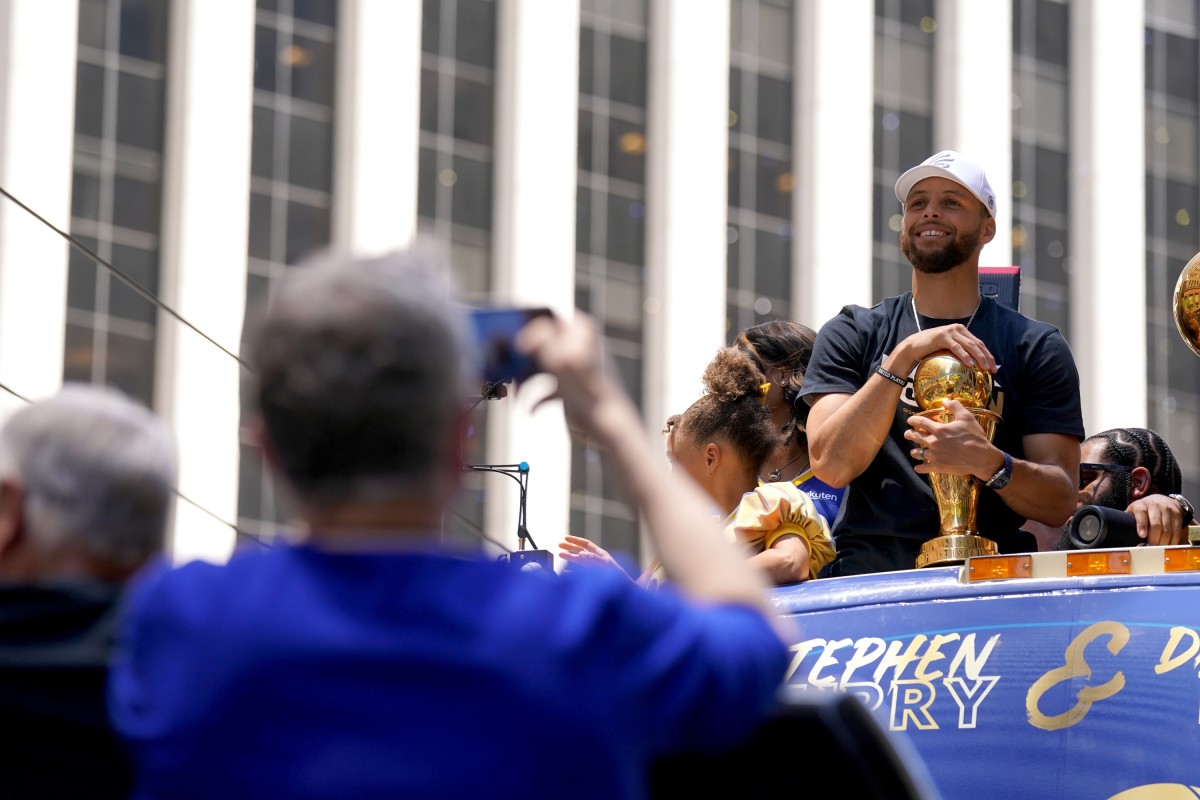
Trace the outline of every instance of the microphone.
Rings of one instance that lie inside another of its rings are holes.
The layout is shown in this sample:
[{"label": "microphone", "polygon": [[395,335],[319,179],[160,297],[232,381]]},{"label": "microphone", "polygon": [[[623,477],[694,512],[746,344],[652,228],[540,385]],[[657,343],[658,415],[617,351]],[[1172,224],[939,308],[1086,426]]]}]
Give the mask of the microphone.
[{"label": "microphone", "polygon": [[1135,516],[1124,511],[1097,505],[1085,505],[1076,510],[1068,526],[1067,539],[1071,549],[1088,549],[1133,547],[1143,544],[1144,540],[1137,536]]}]

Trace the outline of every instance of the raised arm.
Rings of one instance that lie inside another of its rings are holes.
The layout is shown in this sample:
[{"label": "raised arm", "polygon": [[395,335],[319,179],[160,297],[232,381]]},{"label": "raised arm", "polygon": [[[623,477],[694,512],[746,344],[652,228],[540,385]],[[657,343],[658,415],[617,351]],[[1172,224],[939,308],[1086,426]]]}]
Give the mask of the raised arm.
[{"label": "raised arm", "polygon": [[561,397],[568,422],[586,434],[605,450],[608,461],[646,521],[649,536],[674,586],[703,601],[740,603],[756,608],[785,630],[767,603],[765,578],[720,533],[715,520],[708,514],[709,500],[693,482],[671,471],[661,451],[654,448],[635,407],[619,384],[605,372],[595,321],[578,311],[573,320],[537,318],[518,334],[517,348],[534,356],[543,370],[557,378],[557,390],[551,397]]}]

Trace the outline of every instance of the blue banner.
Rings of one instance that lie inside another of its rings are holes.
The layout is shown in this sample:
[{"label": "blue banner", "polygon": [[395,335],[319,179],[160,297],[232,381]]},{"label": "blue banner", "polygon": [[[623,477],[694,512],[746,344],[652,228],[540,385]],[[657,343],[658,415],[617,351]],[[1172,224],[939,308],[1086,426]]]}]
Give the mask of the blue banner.
[{"label": "blue banner", "polygon": [[1200,743],[1200,576],[1196,573],[1019,580],[964,584],[955,566],[877,575],[821,580],[775,590],[776,605],[799,626],[788,678],[789,687],[806,691],[847,691],[860,697],[887,728],[906,737],[923,760],[943,797],[985,800],[1005,798],[1200,798]]}]

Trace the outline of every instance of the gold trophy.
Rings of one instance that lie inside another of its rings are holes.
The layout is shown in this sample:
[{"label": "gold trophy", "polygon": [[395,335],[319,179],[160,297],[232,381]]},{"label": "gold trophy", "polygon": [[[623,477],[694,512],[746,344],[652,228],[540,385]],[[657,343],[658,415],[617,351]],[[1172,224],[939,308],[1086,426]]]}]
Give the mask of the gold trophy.
[{"label": "gold trophy", "polygon": [[[939,534],[922,545],[916,564],[917,568],[960,563],[970,557],[997,554],[998,548],[995,542],[978,534],[976,518],[981,481],[972,475],[955,475],[931,472],[929,476],[940,514]],[[990,442],[1000,419],[998,414],[985,408],[991,399],[992,379],[990,374],[976,367],[968,367],[947,351],[940,351],[922,360],[917,367],[914,379],[914,388],[921,416],[945,423],[953,420],[953,414],[942,406],[945,400],[954,399],[970,410]]]},{"label": "gold trophy", "polygon": [[[1200,355],[1200,254],[1196,254],[1187,263],[1179,275],[1173,296],[1173,310],[1177,329],[1184,342],[1194,354]],[[1188,540],[1191,545],[1200,545],[1200,524],[1194,523],[1188,526]]]},{"label": "gold trophy", "polygon": [[1200,355],[1200,254],[1196,254],[1185,266],[1179,275],[1174,294],[1174,316],[1178,332],[1193,353]]}]

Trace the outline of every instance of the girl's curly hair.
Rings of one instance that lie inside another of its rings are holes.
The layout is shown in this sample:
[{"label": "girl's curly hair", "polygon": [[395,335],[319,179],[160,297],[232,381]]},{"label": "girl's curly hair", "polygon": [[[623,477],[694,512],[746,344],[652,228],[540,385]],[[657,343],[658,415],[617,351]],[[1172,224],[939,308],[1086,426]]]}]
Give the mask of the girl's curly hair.
[{"label": "girl's curly hair", "polygon": [[737,347],[726,347],[719,350],[703,373],[704,394],[678,418],[678,427],[692,443],[699,444],[718,439],[729,442],[745,461],[747,468],[757,475],[761,466],[780,443],[780,437],[773,424],[771,414],[763,401],[766,378],[749,353]]}]

